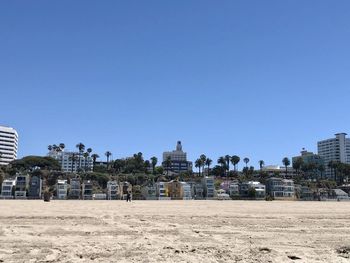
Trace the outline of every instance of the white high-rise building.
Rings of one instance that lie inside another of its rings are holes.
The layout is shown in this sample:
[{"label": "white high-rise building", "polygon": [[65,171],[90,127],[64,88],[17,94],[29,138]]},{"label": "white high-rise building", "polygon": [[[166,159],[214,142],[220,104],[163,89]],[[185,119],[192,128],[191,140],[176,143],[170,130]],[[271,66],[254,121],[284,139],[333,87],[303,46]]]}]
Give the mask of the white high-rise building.
[{"label": "white high-rise building", "polygon": [[60,164],[63,172],[78,172],[79,170],[84,171],[90,172],[93,171],[93,160],[91,156],[85,157],[81,154],[78,153],[80,152],[69,152],[63,151],[57,152],[53,150],[51,150],[48,154],[48,156],[53,158],[57,160]]},{"label": "white high-rise building", "polygon": [[15,160],[17,158],[18,142],[18,135],[16,130],[10,127],[2,126],[0,126],[0,165],[7,165],[11,162]]},{"label": "white high-rise building", "polygon": [[337,133],[334,138],[323,140],[318,142],[318,152],[319,156],[323,159],[324,163],[326,169],[325,174],[327,177],[331,177],[332,173],[330,168],[328,168],[328,165],[330,161],[336,161],[338,162],[350,164],[350,138],[346,138],[347,133]]}]

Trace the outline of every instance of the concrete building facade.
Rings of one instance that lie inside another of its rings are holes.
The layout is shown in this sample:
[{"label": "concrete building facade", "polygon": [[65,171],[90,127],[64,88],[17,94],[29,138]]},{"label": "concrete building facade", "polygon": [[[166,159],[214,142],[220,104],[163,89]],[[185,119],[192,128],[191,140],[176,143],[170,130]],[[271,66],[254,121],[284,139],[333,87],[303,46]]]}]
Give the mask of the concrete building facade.
[{"label": "concrete building facade", "polygon": [[192,163],[188,161],[187,160],[187,153],[182,150],[182,146],[181,141],[177,142],[176,150],[169,152],[164,152],[163,155],[163,168],[167,170],[167,168],[164,163],[169,157],[171,161],[171,163],[170,170],[176,173],[187,172],[192,170]]},{"label": "concrete building facade", "polygon": [[0,198],[5,199],[12,199],[13,197],[13,189],[15,188],[16,180],[12,179],[5,179],[2,183],[1,189],[1,193]]},{"label": "concrete building facade", "polygon": [[56,189],[57,198],[60,199],[65,199],[67,198],[67,194],[68,188],[67,180],[57,180]]},{"label": "concrete building facade", "polygon": [[325,175],[328,179],[332,177],[332,171],[327,165],[332,161],[350,164],[350,138],[346,138],[347,133],[337,133],[334,138],[332,138],[320,141],[317,143],[318,149],[318,155],[323,159],[325,166]]},{"label": "concrete building facade", "polygon": [[32,176],[29,181],[29,187],[28,198],[33,199],[41,199],[42,193],[42,179],[38,176]]},{"label": "concrete building facade", "polygon": [[18,144],[18,135],[17,131],[13,128],[0,125],[0,165],[7,165],[11,162],[15,160],[17,158]]},{"label": "concrete building facade", "polygon": [[80,161],[79,158],[79,153],[77,152],[73,152],[63,151],[59,152],[52,150],[48,153],[48,156],[53,158],[57,160],[60,164],[63,172],[72,172],[76,173],[80,168],[80,170],[89,172],[93,171],[93,159],[89,156],[85,158],[84,156],[80,155]]},{"label": "concrete building facade", "polygon": [[80,178],[73,178],[69,180],[71,181],[70,182],[69,193],[68,195],[69,199],[80,199],[81,197],[81,185]]}]

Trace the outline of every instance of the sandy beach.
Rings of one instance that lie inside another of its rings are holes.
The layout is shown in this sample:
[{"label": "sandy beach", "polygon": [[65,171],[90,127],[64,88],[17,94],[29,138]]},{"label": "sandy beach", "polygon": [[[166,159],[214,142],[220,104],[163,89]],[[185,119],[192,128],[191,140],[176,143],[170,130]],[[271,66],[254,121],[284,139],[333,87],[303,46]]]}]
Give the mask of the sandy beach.
[{"label": "sandy beach", "polygon": [[0,200],[0,262],[213,262],[350,262],[350,202],[302,202],[228,201],[136,201],[129,203],[122,201],[52,201],[48,203],[41,201]]}]

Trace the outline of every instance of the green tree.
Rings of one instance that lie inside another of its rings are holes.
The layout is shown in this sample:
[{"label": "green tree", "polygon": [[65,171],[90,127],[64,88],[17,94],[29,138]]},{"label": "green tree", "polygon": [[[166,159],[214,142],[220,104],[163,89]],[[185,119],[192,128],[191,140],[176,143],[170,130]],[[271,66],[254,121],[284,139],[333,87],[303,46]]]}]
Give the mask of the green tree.
[{"label": "green tree", "polygon": [[195,167],[198,168],[199,172],[199,177],[201,177],[201,168],[203,164],[201,159],[199,157],[195,162]]},{"label": "green tree", "polygon": [[230,170],[230,166],[231,156],[229,155],[225,155],[224,160],[225,158],[227,172],[226,175],[227,177],[228,175]]},{"label": "green tree", "polygon": [[110,151],[106,151],[105,154],[107,161],[107,170],[109,167],[109,159],[112,154]]},{"label": "green tree", "polygon": [[85,149],[85,145],[83,143],[79,143],[76,145],[76,149],[77,148],[79,153],[78,156],[78,168],[80,171],[81,167],[81,158],[83,153]]},{"label": "green tree", "polygon": [[212,163],[212,160],[210,158],[206,158],[205,163],[206,167],[207,165],[208,173],[208,177],[210,174],[210,167]]},{"label": "green tree", "polygon": [[78,159],[78,157],[76,153],[72,153],[69,157],[69,161],[71,161],[71,171],[73,174],[74,170],[74,166],[76,162]]},{"label": "green tree", "polygon": [[263,160],[260,160],[259,163],[260,172],[262,170],[265,164]]},{"label": "green tree", "polygon": [[201,154],[200,157],[201,162],[202,166],[202,173],[203,173],[205,165],[205,162],[207,158],[205,154]]},{"label": "green tree", "polygon": [[85,163],[84,168],[85,173],[87,170],[87,163],[89,155],[89,153],[88,152],[84,152],[83,155],[85,161],[84,163],[84,165]]},{"label": "green tree", "polygon": [[296,172],[299,177],[299,175],[300,171],[304,164],[304,162],[302,158],[300,157],[299,157],[294,160],[292,165]]},{"label": "green tree", "polygon": [[237,172],[237,166],[240,161],[240,157],[236,155],[233,155],[231,158],[231,163],[232,163],[234,167],[234,171]]},{"label": "green tree", "polygon": [[61,167],[58,161],[57,160],[50,157],[32,156],[27,156],[20,159],[18,159],[10,163],[11,168],[18,172],[19,171],[29,171],[33,170],[38,167],[41,169],[50,170],[55,170],[60,171]]},{"label": "green tree", "polygon": [[152,171],[154,175],[155,173],[155,168],[157,164],[158,160],[157,157],[154,156],[152,157],[151,158]]},{"label": "green tree", "polygon": [[171,158],[172,157],[168,156],[167,157],[163,163],[163,168],[164,166],[166,170],[166,174],[168,177],[169,171],[170,170],[172,163]]},{"label": "green tree", "polygon": [[284,157],[282,161],[282,162],[285,167],[285,177],[287,177],[288,171],[288,167],[290,164],[290,160],[286,157]]},{"label": "green tree", "polygon": [[99,158],[99,155],[95,153],[96,154],[92,154],[91,157],[93,161],[93,172],[95,169],[96,160]]},{"label": "green tree", "polygon": [[246,168],[248,168],[248,164],[250,160],[248,159],[250,158],[245,157],[243,160],[246,165]]}]

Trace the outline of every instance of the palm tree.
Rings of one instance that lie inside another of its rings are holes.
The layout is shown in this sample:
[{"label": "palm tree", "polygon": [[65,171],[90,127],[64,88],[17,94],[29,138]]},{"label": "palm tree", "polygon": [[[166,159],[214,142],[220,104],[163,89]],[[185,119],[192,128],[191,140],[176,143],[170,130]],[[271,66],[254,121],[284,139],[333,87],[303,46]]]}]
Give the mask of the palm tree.
[{"label": "palm tree", "polygon": [[106,151],[105,154],[105,155],[107,159],[107,170],[109,167],[109,159],[112,154],[110,151]]},{"label": "palm tree", "polygon": [[230,164],[231,156],[229,155],[225,155],[225,158],[224,156],[226,164],[227,172],[226,176],[228,176],[230,168],[230,166],[229,168]]},{"label": "palm tree", "polygon": [[320,178],[322,181],[323,177],[323,173],[325,172],[325,166],[322,162],[322,164],[319,164],[317,168],[320,173]]},{"label": "palm tree", "polygon": [[196,160],[195,163],[195,167],[199,169],[199,178],[201,175],[201,168],[203,164],[201,159],[200,158]]},{"label": "palm tree", "polygon": [[210,165],[212,164],[212,160],[209,158],[208,157],[205,161],[205,165],[207,166],[208,171],[208,175],[209,177],[210,169]]},{"label": "palm tree", "polygon": [[93,172],[95,168],[95,164],[98,157],[99,159],[99,155],[97,154],[92,154],[91,157],[93,160]]},{"label": "palm tree", "polygon": [[58,147],[61,149],[62,152],[65,148],[65,144],[64,143],[60,143]]},{"label": "palm tree", "polygon": [[259,163],[260,171],[261,171],[265,164],[263,160],[260,160]]},{"label": "palm tree", "polygon": [[167,174],[167,177],[172,164],[171,157],[169,156],[168,155],[163,163],[163,166],[165,166]]},{"label": "palm tree", "polygon": [[81,169],[81,156],[85,149],[85,145],[82,143],[78,143],[76,146],[77,150],[78,148],[79,154],[79,169]]},{"label": "palm tree", "polygon": [[249,161],[249,157],[248,159],[247,157],[243,159],[244,163],[246,164],[246,168],[248,168],[248,164],[250,160]]},{"label": "palm tree", "polygon": [[288,171],[288,167],[290,164],[290,160],[286,157],[284,157],[282,161],[283,165],[284,163],[285,169],[285,177],[287,177]]},{"label": "palm tree", "polygon": [[152,171],[154,175],[155,173],[155,168],[157,164],[158,160],[157,157],[154,156],[152,157],[151,158]]},{"label": "palm tree", "polygon": [[217,163],[223,167],[227,166],[226,165],[226,162],[224,157],[222,156],[218,158]]},{"label": "palm tree", "polygon": [[76,154],[74,153],[72,153],[69,158],[70,161],[72,162],[71,167],[71,171],[73,174],[74,170],[74,165],[75,163],[78,159]]},{"label": "palm tree", "polygon": [[89,152],[85,152],[83,153],[84,161],[84,169],[86,173],[87,167],[87,160],[89,156]]},{"label": "palm tree", "polygon": [[202,166],[202,172],[203,174],[206,158],[207,160],[206,156],[207,155],[201,154],[200,157],[201,162]]},{"label": "palm tree", "polygon": [[240,161],[240,157],[236,155],[233,155],[231,158],[231,163],[232,163],[234,167],[234,170],[236,173],[237,169],[237,165]]},{"label": "palm tree", "polygon": [[294,160],[296,161],[293,161],[292,165],[296,172],[299,177],[299,173],[304,164],[304,162],[302,158],[300,157],[299,157]]}]

